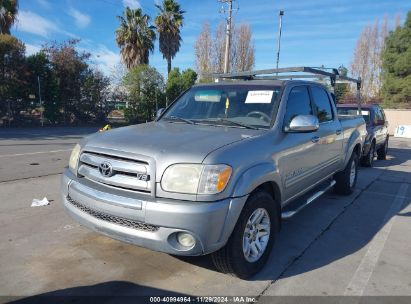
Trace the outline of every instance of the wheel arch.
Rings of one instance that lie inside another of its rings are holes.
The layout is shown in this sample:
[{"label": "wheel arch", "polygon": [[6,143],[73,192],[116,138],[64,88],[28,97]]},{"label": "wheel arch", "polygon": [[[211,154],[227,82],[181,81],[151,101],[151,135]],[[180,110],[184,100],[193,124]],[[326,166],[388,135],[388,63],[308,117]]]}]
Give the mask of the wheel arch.
[{"label": "wheel arch", "polygon": [[240,204],[231,204],[229,209],[220,241],[228,240],[233,230],[248,199],[249,195],[257,191],[266,191],[274,198],[276,210],[279,218],[279,227],[281,227],[281,198],[280,177],[273,163],[261,163],[249,168],[243,172],[236,181],[232,194],[232,198],[244,198]]},{"label": "wheel arch", "polygon": [[[360,159],[361,156],[361,144],[359,143],[357,143],[354,148],[353,151],[354,152],[355,152]],[[373,141],[375,142],[375,138]],[[351,155],[350,156],[351,158]]]},{"label": "wheel arch", "polygon": [[277,216],[279,231],[281,228],[282,221],[281,214],[281,192],[279,187],[276,182],[272,181],[268,181],[261,184],[257,187],[250,193],[252,193],[256,191],[265,191],[269,193],[272,196],[276,206],[275,205],[277,212]]},{"label": "wheel arch", "polygon": [[361,137],[357,129],[351,135],[346,147],[345,151],[346,151],[345,157],[344,164],[343,168],[345,168],[349,161],[353,153],[356,153],[360,160],[362,153],[363,142],[361,141]]}]

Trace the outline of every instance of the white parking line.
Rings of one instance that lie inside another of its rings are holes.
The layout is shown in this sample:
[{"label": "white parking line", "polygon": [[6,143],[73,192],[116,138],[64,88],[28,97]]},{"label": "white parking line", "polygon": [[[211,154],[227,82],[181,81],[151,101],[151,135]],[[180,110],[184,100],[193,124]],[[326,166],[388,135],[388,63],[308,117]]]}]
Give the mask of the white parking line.
[{"label": "white parking line", "polygon": [[26,153],[16,154],[0,155],[0,157],[6,157],[23,156],[30,155],[41,154],[54,153],[70,151],[73,149],[64,149],[62,150],[58,150],[46,151],[38,152]]},{"label": "white parking line", "polygon": [[376,264],[383,249],[386,241],[389,235],[396,215],[399,211],[404,202],[409,185],[403,183],[394,199],[390,208],[384,219],[380,230],[370,242],[369,247],[349,283],[343,295],[352,296],[362,296],[364,291],[373,272]]}]

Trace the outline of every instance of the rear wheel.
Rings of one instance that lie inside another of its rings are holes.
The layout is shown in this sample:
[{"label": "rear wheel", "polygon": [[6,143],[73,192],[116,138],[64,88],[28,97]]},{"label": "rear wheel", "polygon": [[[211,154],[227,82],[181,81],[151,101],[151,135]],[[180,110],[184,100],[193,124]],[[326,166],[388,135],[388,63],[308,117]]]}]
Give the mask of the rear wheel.
[{"label": "rear wheel", "polygon": [[278,228],[278,218],[276,204],[273,198],[268,192],[262,191],[257,191],[250,195],[243,209],[233,232],[225,246],[219,250],[211,254],[213,262],[216,267],[220,272],[227,273],[240,278],[246,279],[260,271],[264,266],[268,258],[272,248]]},{"label": "rear wheel", "polygon": [[354,151],[349,161],[344,170],[338,173],[334,176],[336,183],[334,187],[337,193],[345,195],[349,195],[354,191],[357,179],[358,173],[358,155]]},{"label": "rear wheel", "polygon": [[387,137],[385,142],[383,146],[377,150],[378,159],[381,160],[385,160],[388,152],[388,142],[389,138]]},{"label": "rear wheel", "polygon": [[375,141],[373,141],[370,147],[368,154],[363,157],[362,161],[363,165],[368,167],[372,167],[374,161],[375,155],[375,150],[376,146],[375,145]]}]

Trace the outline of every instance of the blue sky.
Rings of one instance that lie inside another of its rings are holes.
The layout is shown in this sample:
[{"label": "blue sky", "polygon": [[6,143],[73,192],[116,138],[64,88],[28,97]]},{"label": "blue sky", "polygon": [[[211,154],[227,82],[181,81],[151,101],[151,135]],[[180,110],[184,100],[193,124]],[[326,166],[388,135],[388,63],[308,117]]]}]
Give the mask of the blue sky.
[{"label": "blue sky", "polygon": [[[248,22],[252,28],[255,47],[256,69],[275,67],[277,44],[278,12],[281,8],[285,11],[281,49],[280,67],[297,65],[336,67],[342,64],[349,66],[357,39],[363,27],[387,16],[392,27],[395,15],[400,13],[402,22],[411,6],[411,0],[348,0],[344,1],[330,0],[237,0],[235,6],[239,5],[239,10],[234,14],[235,23]],[[11,32],[25,43],[28,55],[38,51],[43,44],[52,41],[61,41],[71,38],[81,38],[80,47],[92,54],[92,63],[109,75],[113,66],[119,63],[120,58],[114,32],[118,25],[117,15],[121,15],[125,6],[140,7],[153,18],[157,12],[154,6],[159,0],[20,0],[20,9],[17,23]],[[194,45],[204,22],[209,22],[214,29],[224,17],[219,11],[222,5],[216,0],[180,0],[181,8],[186,11],[182,34],[183,42],[180,50],[172,64],[183,69],[190,67],[194,69]],[[156,67],[161,73],[166,74],[166,62],[159,51],[157,42],[154,51],[150,58],[150,64]]]}]

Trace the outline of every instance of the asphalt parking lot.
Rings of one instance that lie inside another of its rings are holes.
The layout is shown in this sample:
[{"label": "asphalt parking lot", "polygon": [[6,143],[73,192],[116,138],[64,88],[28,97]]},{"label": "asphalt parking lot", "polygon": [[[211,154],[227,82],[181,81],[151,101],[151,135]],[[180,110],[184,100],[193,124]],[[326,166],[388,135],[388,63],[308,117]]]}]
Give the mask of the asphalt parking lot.
[{"label": "asphalt parking lot", "polygon": [[[68,162],[70,150],[81,137],[97,130],[90,129],[30,129],[0,130],[0,295],[13,298],[3,298],[2,302],[37,295],[199,295],[249,296],[263,301],[268,296],[343,296],[411,296],[411,140],[391,138],[388,160],[376,161],[374,168],[361,168],[356,192],[347,197],[341,197],[331,191],[290,220],[285,221],[269,261],[264,270],[249,281],[244,281],[216,272],[209,257],[180,258],[140,248],[101,236],[78,225],[65,214],[59,196],[59,184],[60,174]],[[30,208],[31,200],[46,196],[51,202],[50,206]]]}]

